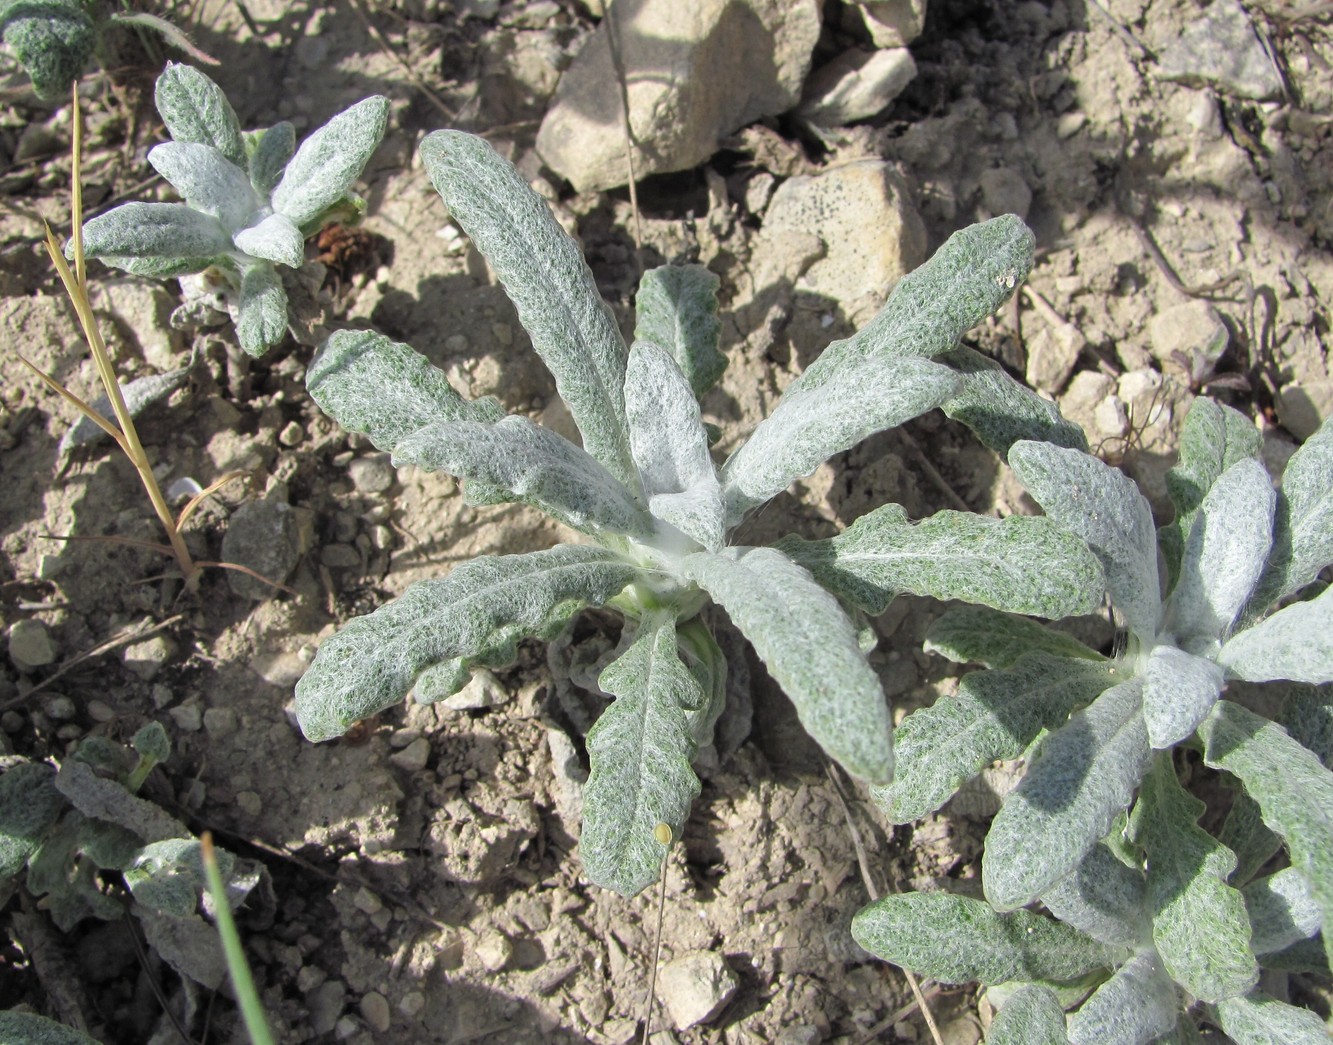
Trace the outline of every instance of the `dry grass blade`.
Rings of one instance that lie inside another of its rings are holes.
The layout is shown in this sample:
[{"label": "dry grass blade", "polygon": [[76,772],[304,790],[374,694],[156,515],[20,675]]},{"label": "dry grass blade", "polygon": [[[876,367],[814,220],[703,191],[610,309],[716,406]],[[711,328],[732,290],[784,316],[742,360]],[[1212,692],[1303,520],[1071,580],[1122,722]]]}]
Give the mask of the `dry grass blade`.
[{"label": "dry grass blade", "polygon": [[[825,770],[842,811],[857,854],[858,864],[869,898],[873,901],[879,898],[880,894],[871,874],[868,858],[860,831],[853,818],[850,806],[845,795],[837,767],[826,761]],[[915,998],[914,1007],[920,1010],[935,1045],[944,1045],[940,1030],[927,1003],[927,997],[914,973],[908,969],[900,968]],[[900,1010],[906,1014],[913,1006]],[[892,1022],[898,1022],[896,1017]]]},{"label": "dry grass blade", "polygon": [[46,227],[45,246],[75,310],[107,397],[112,406],[118,431],[106,419],[44,374],[39,375],[112,436],[134,465],[168,538],[181,573],[187,580],[194,574],[196,567],[163,495],[139,438],[94,314],[87,288],[86,265],[82,234],[83,214],[81,180],[82,141],[82,114],[76,85],[72,91],[72,248],[74,265],[72,270],[50,226]]},{"label": "dry grass blade", "polygon": [[21,354],[15,353],[19,361],[37,376],[53,391],[63,397],[116,441],[123,451],[129,453],[121,431],[84,400],[72,392],[56,379],[39,368]]},{"label": "dry grass blade", "polygon": [[177,529],[183,530],[187,522],[203,501],[233,480],[246,478],[247,472],[236,470],[227,473],[190,498],[177,517],[176,522]]}]

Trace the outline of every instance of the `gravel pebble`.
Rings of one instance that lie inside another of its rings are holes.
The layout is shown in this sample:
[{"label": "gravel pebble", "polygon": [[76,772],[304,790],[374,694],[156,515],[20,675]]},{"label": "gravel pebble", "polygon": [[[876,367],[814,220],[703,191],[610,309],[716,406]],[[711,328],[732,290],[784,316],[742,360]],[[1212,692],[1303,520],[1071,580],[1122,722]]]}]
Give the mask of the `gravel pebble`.
[{"label": "gravel pebble", "polygon": [[401,769],[410,772],[420,771],[425,768],[430,755],[430,742],[423,737],[413,741],[402,750],[390,756],[390,761]]},{"label": "gravel pebble", "polygon": [[67,721],[73,718],[76,712],[76,706],[70,697],[62,695],[53,695],[43,702],[43,710],[46,716],[54,721],[61,722]]},{"label": "gravel pebble", "polygon": [[360,1002],[360,1013],[370,1028],[377,1033],[382,1034],[387,1032],[391,1025],[391,1014],[388,1002],[382,994],[373,991],[364,995]]},{"label": "gravel pebble", "polygon": [[349,467],[349,477],[356,491],[362,494],[375,494],[387,491],[393,484],[396,474],[386,454],[376,456],[359,458],[352,461]]},{"label": "gravel pebble", "polygon": [[711,951],[693,951],[685,954],[663,965],[659,972],[658,985],[659,994],[677,1029],[684,1030],[709,1020],[718,1014],[734,995],[738,985],[737,978],[721,955]]},{"label": "gravel pebble", "polygon": [[344,1007],[346,996],[346,987],[340,980],[329,980],[312,989],[307,997],[312,1031],[317,1035],[330,1033],[336,1025]]},{"label": "gravel pebble", "polygon": [[151,681],[171,659],[175,655],[177,648],[175,643],[166,635],[156,635],[143,641],[131,644],[123,649],[122,660],[126,667],[144,681]]},{"label": "gravel pebble", "polygon": [[198,732],[202,726],[202,710],[198,704],[192,703],[169,709],[168,713],[179,729],[185,732]]},{"label": "gravel pebble", "polygon": [[116,711],[105,702],[94,698],[87,703],[86,709],[89,716],[94,722],[104,723],[112,721],[116,718]]},{"label": "gravel pebble", "polygon": [[11,661],[22,671],[51,664],[56,660],[56,648],[45,625],[40,620],[26,619],[15,622],[10,629],[8,639],[8,650]]}]

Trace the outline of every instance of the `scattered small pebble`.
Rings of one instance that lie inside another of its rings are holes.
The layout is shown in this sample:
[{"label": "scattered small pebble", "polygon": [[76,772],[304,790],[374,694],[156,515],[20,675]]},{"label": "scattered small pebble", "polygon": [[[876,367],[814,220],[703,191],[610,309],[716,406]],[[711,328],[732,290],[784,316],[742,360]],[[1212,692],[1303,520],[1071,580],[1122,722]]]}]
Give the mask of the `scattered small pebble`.
[{"label": "scattered small pebble", "polygon": [[353,904],[359,910],[368,915],[374,914],[383,909],[383,903],[375,893],[362,886],[353,897]]},{"label": "scattered small pebble", "polygon": [[92,720],[99,723],[105,723],[113,721],[116,717],[116,711],[105,702],[99,699],[93,699],[86,704],[86,711]]},{"label": "scattered small pebble", "polygon": [[721,955],[711,951],[694,951],[685,954],[663,965],[659,972],[658,981],[659,994],[677,1029],[684,1030],[711,1019],[719,1013],[731,999],[737,990],[738,980]]},{"label": "scattered small pebble", "polygon": [[262,798],[254,791],[246,790],[237,793],[235,799],[237,805],[248,815],[252,817],[258,817],[263,810]]},{"label": "scattered small pebble", "polygon": [[320,559],[323,564],[331,568],[353,568],[361,565],[361,557],[355,548],[347,544],[335,543],[325,546],[320,553]]},{"label": "scattered small pebble", "polygon": [[348,474],[355,490],[361,494],[376,494],[385,492],[394,484],[395,472],[386,454],[370,457],[364,457],[353,460],[349,467]]},{"label": "scattered small pebble", "polygon": [[305,430],[299,422],[294,420],[287,423],[279,433],[278,438],[280,445],[290,448],[297,446],[305,440]]},{"label": "scattered small pebble", "polygon": [[14,623],[10,629],[8,639],[8,651],[11,660],[20,671],[26,671],[53,663],[56,658],[56,648],[45,625],[41,621],[34,619],[24,619]]},{"label": "scattered small pebble", "polygon": [[296,985],[298,990],[305,995],[327,980],[327,973],[317,965],[303,965],[296,975]]},{"label": "scattered small pebble", "polygon": [[174,698],[174,692],[170,687],[163,683],[155,683],[151,689],[151,698],[155,709],[160,710],[164,708],[171,703]]},{"label": "scattered small pebble", "polygon": [[0,730],[2,730],[7,734],[12,734],[16,733],[23,728],[24,723],[24,719],[23,715],[16,711],[11,710],[0,714]]},{"label": "scattered small pebble", "polygon": [[142,641],[125,646],[121,658],[127,668],[144,681],[151,681],[171,659],[176,654],[177,646],[168,636],[158,634]]},{"label": "scattered small pebble", "polygon": [[398,1005],[398,1010],[408,1018],[416,1016],[426,1006],[426,996],[420,991],[411,991],[404,995]]},{"label": "scattered small pebble", "polygon": [[422,737],[413,741],[402,750],[390,756],[390,761],[395,765],[408,772],[415,772],[425,769],[431,750],[429,741]]},{"label": "scattered small pebble", "polygon": [[493,973],[498,973],[504,969],[512,957],[513,947],[509,939],[500,932],[492,932],[478,941],[474,948],[474,953],[485,969]]},{"label": "scattered small pebble", "polygon": [[442,700],[440,705],[453,711],[475,710],[497,706],[507,703],[512,696],[488,669],[480,668],[475,670],[471,680],[459,692]]},{"label": "scattered small pebble", "polygon": [[51,695],[43,703],[43,710],[47,717],[54,721],[61,722],[67,721],[73,718],[76,712],[76,707],[74,702],[70,697],[62,695]]},{"label": "scattered small pebble", "polygon": [[203,727],[212,737],[223,737],[234,733],[238,727],[238,719],[234,709],[225,707],[207,708],[202,715]]},{"label": "scattered small pebble", "polygon": [[331,1033],[337,1024],[345,1005],[346,993],[346,986],[340,980],[328,980],[310,991],[307,997],[312,1032],[317,1035]]},{"label": "scattered small pebble", "polygon": [[386,1033],[391,1025],[391,1012],[388,1002],[383,995],[378,992],[372,991],[363,996],[360,1003],[360,1011],[368,1026],[374,1031],[381,1034]]},{"label": "scattered small pebble", "polygon": [[198,732],[202,727],[202,708],[195,702],[168,709],[168,714],[179,729],[185,732]]}]

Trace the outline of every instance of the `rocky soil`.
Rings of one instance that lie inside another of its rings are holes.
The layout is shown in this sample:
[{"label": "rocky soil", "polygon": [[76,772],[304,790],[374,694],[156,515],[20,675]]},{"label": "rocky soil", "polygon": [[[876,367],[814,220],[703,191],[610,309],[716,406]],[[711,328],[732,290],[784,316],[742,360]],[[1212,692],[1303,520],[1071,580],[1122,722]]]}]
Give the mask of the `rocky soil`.
[{"label": "rocky soil", "polygon": [[[188,527],[199,557],[244,562],[287,581],[291,595],[212,569],[194,591],[162,577],[170,559],[116,539],[161,540],[132,468],[105,443],[60,451],[76,413],[22,367],[19,353],[89,397],[97,378],[41,244],[43,220],[68,228],[71,107],[39,103],[4,56],[0,108],[0,608],[9,643],[0,671],[0,753],[59,757],[89,732],[125,739],[149,719],[167,725],[175,751],[147,786],[151,798],[272,872],[277,917],[244,927],[267,1011],[282,1041],[625,1044],[639,1039],[657,932],[663,941],[652,1042],[804,1045],[931,1040],[902,973],[859,952],[846,927],[871,892],[972,881],[1003,768],[925,822],[893,830],[803,735],[790,706],[737,638],[736,704],[660,896],[624,900],[581,881],[577,852],[584,734],[597,705],[584,686],[618,637],[614,619],[590,613],[551,652],[536,644],[444,705],[404,705],[337,743],[307,744],[290,715],[291,690],[320,641],[348,619],[471,556],[542,549],[562,538],[557,525],[522,507],[470,508],[441,476],[403,471],[322,416],[303,389],[317,329],[252,362],[237,352],[231,329],[173,329],[179,288],[92,266],[97,312],[125,380],[191,367],[176,392],[141,415],[141,431],[163,485],[181,491],[240,470]],[[1036,230],[1040,257],[1026,289],[969,339],[1050,396],[1159,501],[1185,407],[1203,390],[1256,417],[1275,470],[1333,409],[1329,312],[1333,291],[1333,13],[1326,4],[1251,0],[620,0],[606,13],[600,0],[201,0],[166,7],[205,52],[247,127],[289,119],[303,132],[371,92],[391,98],[391,131],[362,179],[369,212],[359,232],[309,249],[321,326],[372,326],[429,354],[461,389],[560,428],[569,422],[502,291],[446,213],[414,153],[423,134],[446,125],[482,133],[513,160],[581,240],[603,293],[629,326],[639,271],[667,260],[700,260],[721,277],[728,372],[703,405],[729,451],[823,347],[873,316],[892,284],[960,226],[1015,211]],[[896,500],[914,517],[960,504],[982,512],[1031,511],[1000,463],[941,415],[930,415],[829,462],[750,523],[743,540],[831,534],[873,506]],[[119,922],[37,942],[15,897],[5,909],[0,1004],[78,1016],[104,1042],[180,1041],[162,1010],[182,1011],[183,984]],[[150,97],[162,54],[131,42],[81,89],[90,140],[83,174],[90,213],[127,199],[172,198],[143,158],[162,133]],[[937,604],[904,598],[879,619],[874,664],[897,708],[917,707],[951,690],[953,670],[920,652]],[[991,1012],[975,992],[923,986],[944,1043],[978,1042]],[[205,1002],[189,1040],[243,1040],[228,1001]],[[635,195],[629,194],[620,83],[629,102]]]}]

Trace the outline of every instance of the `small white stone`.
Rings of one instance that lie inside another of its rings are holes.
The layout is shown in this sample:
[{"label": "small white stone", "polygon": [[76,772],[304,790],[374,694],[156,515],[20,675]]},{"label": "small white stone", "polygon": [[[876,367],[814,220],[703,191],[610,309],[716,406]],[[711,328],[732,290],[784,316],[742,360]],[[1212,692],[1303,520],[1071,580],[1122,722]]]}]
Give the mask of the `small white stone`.
[{"label": "small white stone", "polygon": [[168,713],[179,729],[185,732],[198,732],[202,726],[202,708],[196,703],[189,703],[181,706],[169,709]]},{"label": "small white stone", "polygon": [[382,994],[372,991],[363,996],[360,1003],[360,1011],[368,1026],[377,1033],[382,1034],[387,1032],[391,1025],[391,1013],[388,1002]]},{"label": "small white stone", "polygon": [[390,756],[390,761],[401,769],[410,772],[416,772],[425,769],[430,755],[430,743],[426,738],[422,737],[413,741],[402,750]]},{"label": "small white stone", "polygon": [[202,719],[204,728],[212,737],[225,737],[235,732],[238,727],[238,721],[236,713],[231,707],[207,708],[203,713]]},{"label": "small white stone", "polygon": [[474,953],[485,969],[493,973],[497,973],[503,970],[511,959],[513,952],[512,944],[507,937],[498,931],[490,933],[478,941],[474,948]]},{"label": "small white stone", "polygon": [[721,955],[711,951],[695,951],[683,955],[662,966],[658,979],[659,993],[677,1029],[684,1030],[709,1020],[716,1016],[732,998],[738,986],[737,978]]},{"label": "small white stone", "polygon": [[353,896],[353,904],[359,910],[368,915],[372,915],[383,909],[383,903],[375,893],[362,886]]},{"label": "small white stone", "polygon": [[410,1018],[415,1016],[424,1009],[427,1000],[424,994],[418,991],[411,991],[404,995],[398,1005],[398,1009],[401,1013]]},{"label": "small white stone", "polygon": [[150,638],[127,646],[122,653],[122,660],[126,667],[144,681],[151,681],[170,660],[176,651],[176,644],[165,635],[157,635]]},{"label": "small white stone", "polygon": [[8,639],[8,650],[11,661],[21,671],[48,665],[56,660],[56,648],[45,625],[41,621],[34,619],[25,619],[15,622],[10,629]]},{"label": "small white stone", "polygon": [[64,695],[52,695],[43,702],[43,712],[50,720],[58,722],[64,722],[73,718],[76,713],[76,707],[73,700],[69,697]]}]

